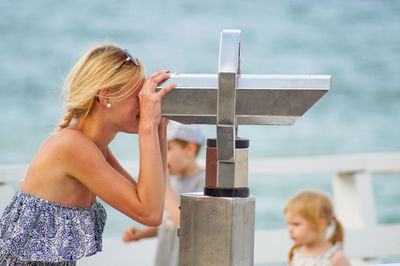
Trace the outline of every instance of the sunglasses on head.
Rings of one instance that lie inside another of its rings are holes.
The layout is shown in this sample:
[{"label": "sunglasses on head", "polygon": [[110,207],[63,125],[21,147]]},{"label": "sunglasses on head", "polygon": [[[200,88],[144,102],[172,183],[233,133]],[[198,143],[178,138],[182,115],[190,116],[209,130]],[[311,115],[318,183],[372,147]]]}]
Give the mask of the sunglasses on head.
[{"label": "sunglasses on head", "polygon": [[[131,62],[136,66],[139,66],[139,64],[136,58],[131,55],[127,49],[124,49],[123,52],[126,56],[126,59],[122,62],[118,68],[116,68],[113,75],[121,69],[125,63],[130,61]],[[96,98],[97,102],[100,102],[99,97],[97,94]]]},{"label": "sunglasses on head", "polygon": [[136,58],[131,55],[127,49],[124,49],[123,52],[126,56],[126,58],[121,64],[118,68],[116,68],[115,72],[116,72],[122,68],[122,67],[125,63],[130,61],[131,62],[136,66],[139,66],[139,64]]}]

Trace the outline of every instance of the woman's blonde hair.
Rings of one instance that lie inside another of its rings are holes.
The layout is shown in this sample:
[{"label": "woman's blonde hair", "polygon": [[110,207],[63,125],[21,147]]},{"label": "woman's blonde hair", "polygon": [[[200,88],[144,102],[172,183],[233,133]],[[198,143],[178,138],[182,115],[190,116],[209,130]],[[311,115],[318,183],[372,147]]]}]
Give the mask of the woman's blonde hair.
[{"label": "woman's blonde hair", "polygon": [[131,95],[140,85],[144,77],[144,67],[141,61],[136,58],[138,65],[133,64],[132,62],[128,61],[123,64],[124,60],[127,60],[127,56],[121,48],[115,45],[109,44],[104,44],[93,49],[83,56],[74,66],[66,79],[63,87],[63,91],[66,97],[66,113],[63,120],[59,125],[58,131],[69,126],[72,119],[79,120],[88,116],[90,113],[95,101],[99,96],[99,91],[104,88],[110,88],[110,92],[107,96],[107,101],[115,102],[122,100]]},{"label": "woman's blonde hair", "polygon": [[[343,228],[341,224],[336,218],[333,213],[333,209],[329,197],[320,192],[311,190],[307,190],[301,192],[297,194],[292,198],[288,201],[284,209],[285,214],[289,211],[293,213],[297,214],[301,216],[307,221],[311,228],[318,232],[323,229],[320,220],[325,220],[327,226],[331,225],[332,221],[334,224],[334,229],[332,234],[328,240],[333,244],[338,242],[343,245],[344,236],[344,232]],[[292,247],[289,256],[289,261],[293,256],[293,252],[297,245]]]}]

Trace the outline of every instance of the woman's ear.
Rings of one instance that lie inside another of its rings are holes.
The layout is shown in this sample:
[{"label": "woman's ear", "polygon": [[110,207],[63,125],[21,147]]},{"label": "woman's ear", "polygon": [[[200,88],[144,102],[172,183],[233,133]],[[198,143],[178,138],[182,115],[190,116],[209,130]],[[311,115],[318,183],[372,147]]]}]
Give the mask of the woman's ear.
[{"label": "woman's ear", "polygon": [[110,87],[106,87],[99,90],[98,99],[99,103],[105,107],[110,103],[109,98],[110,92],[111,94],[111,89]]}]

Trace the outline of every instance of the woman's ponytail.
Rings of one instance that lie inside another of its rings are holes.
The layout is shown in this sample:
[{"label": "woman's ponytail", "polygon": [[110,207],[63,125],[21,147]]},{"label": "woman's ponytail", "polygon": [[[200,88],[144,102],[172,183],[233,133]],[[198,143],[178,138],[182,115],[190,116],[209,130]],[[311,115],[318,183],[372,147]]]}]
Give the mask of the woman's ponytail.
[{"label": "woman's ponytail", "polygon": [[69,126],[71,121],[73,118],[74,114],[73,110],[69,110],[64,117],[64,120],[60,123],[58,128],[57,131],[59,131]]},{"label": "woman's ponytail", "polygon": [[[59,131],[69,126],[73,118],[78,120],[84,117],[86,117],[90,109],[71,109],[73,110],[68,110],[65,116],[64,115],[64,120],[59,124],[59,128],[56,130]],[[91,102],[90,105],[91,107]]]}]

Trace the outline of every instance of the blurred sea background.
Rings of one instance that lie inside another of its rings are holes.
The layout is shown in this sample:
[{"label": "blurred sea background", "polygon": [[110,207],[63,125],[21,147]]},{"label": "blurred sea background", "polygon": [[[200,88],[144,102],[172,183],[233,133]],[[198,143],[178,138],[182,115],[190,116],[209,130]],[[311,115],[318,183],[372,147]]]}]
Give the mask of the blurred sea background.
[{"label": "blurred sea background", "polygon": [[[105,43],[117,43],[145,62],[148,74],[161,68],[182,73],[216,74],[218,70],[219,39],[222,29],[241,29],[241,72],[247,74],[332,74],[332,89],[292,126],[239,126],[239,136],[250,139],[249,160],[257,158],[335,155],[348,155],[364,153],[400,152],[400,2],[395,0],[381,1],[347,1],[343,0],[313,1],[211,0],[129,1],[79,0],[57,1],[1,0],[0,8],[0,164],[25,164],[31,161],[41,143],[56,129],[64,111],[60,91],[64,78],[82,55],[95,46]],[[256,211],[256,229],[285,228],[282,210],[287,199],[301,188],[316,188],[331,194],[331,177],[318,175],[277,177],[249,176],[251,193],[257,198]],[[373,176],[378,223],[400,223],[400,175]],[[137,135],[120,134],[110,146],[120,161],[135,161],[139,159]],[[109,220],[105,231],[106,236],[119,236],[125,227],[133,222],[109,207]],[[215,137],[215,126],[201,126],[206,137]],[[205,159],[205,148],[199,158]]]}]

